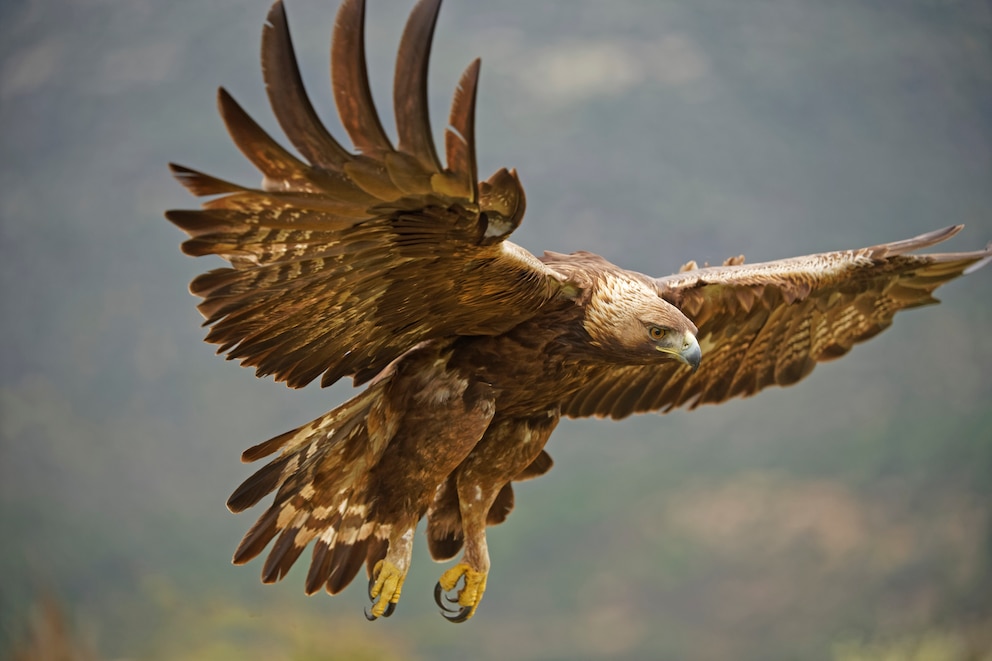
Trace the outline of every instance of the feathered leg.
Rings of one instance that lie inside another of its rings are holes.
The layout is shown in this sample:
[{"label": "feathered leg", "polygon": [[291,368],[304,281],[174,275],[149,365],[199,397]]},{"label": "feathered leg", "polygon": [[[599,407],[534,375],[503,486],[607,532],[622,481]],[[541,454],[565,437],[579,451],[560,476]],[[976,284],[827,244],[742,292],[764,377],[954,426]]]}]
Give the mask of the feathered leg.
[{"label": "feathered leg", "polygon": [[[454,476],[459,505],[460,521],[465,550],[460,562],[443,573],[435,588],[435,600],[447,620],[454,622],[464,622],[474,615],[485,591],[490,565],[486,536],[487,520],[495,500],[514,478],[525,471],[538,457],[559,419],[558,410],[552,410],[545,416],[522,419],[502,419],[491,424],[484,437],[459,467]],[[450,599],[443,593],[455,591],[460,583],[456,599]],[[445,605],[445,601],[460,607],[454,610]]]},{"label": "feathered leg", "polygon": [[483,436],[495,412],[495,394],[491,386],[444,367],[448,353],[441,352],[442,360],[433,352],[425,349],[397,365],[390,392],[396,393],[387,408],[387,417],[392,412],[403,420],[371,475],[371,500],[374,504],[373,521],[377,522],[373,536],[378,542],[367,557],[370,567],[369,597],[374,603],[367,615],[370,620],[390,615],[398,602],[410,565],[415,526],[428,510],[437,487],[466,457]]}]

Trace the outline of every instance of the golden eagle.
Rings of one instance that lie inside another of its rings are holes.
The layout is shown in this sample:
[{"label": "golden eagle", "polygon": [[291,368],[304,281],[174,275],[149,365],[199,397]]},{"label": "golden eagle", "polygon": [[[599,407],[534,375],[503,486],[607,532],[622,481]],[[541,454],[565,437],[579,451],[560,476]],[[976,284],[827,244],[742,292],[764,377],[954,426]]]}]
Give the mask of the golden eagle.
[{"label": "golden eagle", "polygon": [[349,375],[366,390],[324,416],[243,452],[246,463],[279,453],[233,492],[227,507],[240,513],[274,492],[274,500],[246,534],[233,559],[245,564],[273,543],[261,573],[264,583],[280,580],[307,546],[314,543],[305,591],[338,593],[367,565],[372,619],[392,614],[409,570],[415,527],[426,514],[429,551],[436,560],[452,559],[464,546],[462,560],[441,575],[434,598],[452,622],[472,617],[483,595],[490,566],[485,529],[504,520],[513,506],[512,482],[540,476],[552,466],[543,448],[562,415],[618,417],[717,402],[800,381],[821,361],[837,358],[887,327],[897,311],[934,302],[935,288],[991,260],[992,249],[954,254],[909,254],[955,235],[959,226],[872,247],[745,265],[742,256],[705,269],[689,262],[676,274],[656,279],[620,268],[591,253],[533,255],[507,240],[524,216],[525,194],[515,171],[502,169],[481,182],[476,175],[474,116],[480,60],[468,65],[453,96],[441,163],[431,134],[426,92],[429,51],[441,0],[422,0],[414,7],[401,39],[393,84],[397,145],[385,135],[370,94],[363,44],[364,1],[344,0],[337,15],[331,57],[334,99],[355,153],[344,148],[319,121],[301,82],[281,1],[272,7],[262,34],[262,72],[275,117],[304,161],[277,145],[221,88],[218,108],[235,143],[264,176],[260,189],[248,188],[173,164],[174,175],[196,196],[212,196],[200,210],[170,210],[165,216],[190,235],[181,248],[188,255],[218,254],[231,264],[196,277],[191,286],[219,352],[295,388],[320,378],[323,387]]}]

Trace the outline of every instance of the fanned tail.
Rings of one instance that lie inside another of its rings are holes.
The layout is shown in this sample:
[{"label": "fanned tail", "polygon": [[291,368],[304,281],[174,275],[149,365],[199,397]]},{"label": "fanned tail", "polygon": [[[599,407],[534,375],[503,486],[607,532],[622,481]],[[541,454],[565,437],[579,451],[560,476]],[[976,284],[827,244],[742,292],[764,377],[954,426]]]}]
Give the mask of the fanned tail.
[{"label": "fanned tail", "polygon": [[384,388],[390,379],[383,379],[339,407],[307,424],[248,449],[242,455],[243,461],[250,462],[280,451],[279,455],[247,479],[233,492],[226,505],[235,514],[251,507],[269,494],[275,492],[274,500],[243,538],[233,557],[234,564],[244,564],[259,555],[275,539],[262,570],[262,582],[272,583],[284,577],[308,544],[315,540],[310,570],[306,582],[306,592],[311,595],[323,586],[332,594],[339,592],[352,581],[370,553],[375,561],[384,551],[383,544],[373,536],[376,528],[367,479],[371,468],[377,463],[391,436],[386,424],[375,424],[383,419]]}]

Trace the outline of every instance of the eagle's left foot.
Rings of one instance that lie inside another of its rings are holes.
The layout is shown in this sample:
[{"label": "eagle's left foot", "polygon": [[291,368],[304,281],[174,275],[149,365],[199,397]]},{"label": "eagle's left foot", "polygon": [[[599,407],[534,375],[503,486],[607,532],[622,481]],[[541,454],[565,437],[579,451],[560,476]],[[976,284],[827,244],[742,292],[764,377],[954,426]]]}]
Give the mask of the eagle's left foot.
[{"label": "eagle's left foot", "polygon": [[380,560],[374,567],[369,583],[368,595],[373,604],[371,611],[366,611],[365,615],[369,621],[373,621],[380,617],[388,617],[393,614],[401,594],[402,585],[405,580],[406,573],[387,560]]},{"label": "eagle's left foot", "polygon": [[[467,564],[463,562],[452,567],[443,573],[435,587],[434,595],[436,604],[442,609],[442,616],[450,622],[460,623],[470,619],[474,614],[484,594],[487,580],[487,573],[475,570]],[[457,600],[450,599],[444,593],[453,591],[460,582],[464,583],[457,594]],[[442,600],[450,604],[456,604],[461,607],[457,609],[448,608]]]}]

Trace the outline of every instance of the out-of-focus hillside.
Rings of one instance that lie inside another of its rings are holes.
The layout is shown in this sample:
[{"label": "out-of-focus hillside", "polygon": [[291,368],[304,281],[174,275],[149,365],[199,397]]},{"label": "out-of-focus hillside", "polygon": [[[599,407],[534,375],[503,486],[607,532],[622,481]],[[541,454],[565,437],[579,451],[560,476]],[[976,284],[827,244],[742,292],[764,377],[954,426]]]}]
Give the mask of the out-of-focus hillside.
[{"label": "out-of-focus hillside", "polygon": [[[185,259],[176,248],[182,237],[161,212],[197,204],[167,174],[171,160],[249,184],[259,177],[230,144],[215,109],[215,87],[224,84],[261,124],[279,135],[266,103],[256,52],[267,3],[123,0],[34,0],[0,4],[0,557],[0,650],[25,649],[34,605],[49,591],[60,596],[66,632],[106,659],[793,659],[988,659],[992,642],[992,270],[981,271],[938,292],[943,305],[901,314],[891,329],[794,387],[715,407],[628,420],[564,422],[548,445],[556,468],[517,490],[517,511],[489,536],[494,568],[477,618],[457,628],[440,620],[430,595],[443,566],[431,564],[420,538],[402,602],[392,620],[366,624],[362,580],[337,597],[305,597],[300,568],[276,587],[259,584],[260,566],[231,567],[230,555],[253,517],[229,515],[223,502],[250,469],[236,459],[244,448],[316,417],[352,393],[347,385],[291,391],[211,355],[186,284],[217,261]],[[962,221],[968,227],[947,249],[975,249],[992,240],[992,14],[979,0],[926,1],[702,0],[697,2],[445,0],[429,79],[437,136],[459,73],[477,54],[483,58],[477,127],[481,173],[516,166],[528,192],[527,217],[513,239],[532,251],[589,249],[638,272],[667,274],[689,259],[714,262],[743,252],[752,261],[880,243]],[[308,89],[333,131],[326,59],[335,1],[287,0],[289,18]],[[412,1],[369,0],[367,45],[374,92],[386,115],[396,43]]]}]

